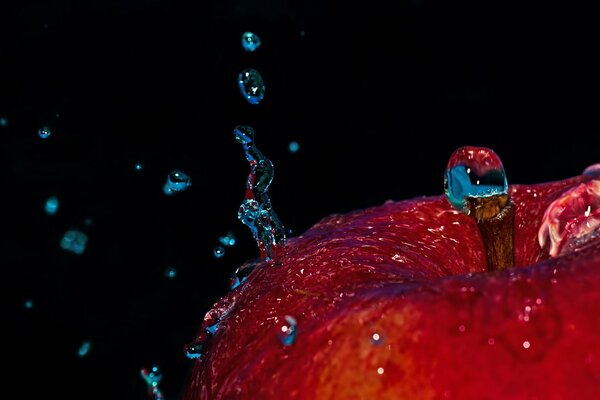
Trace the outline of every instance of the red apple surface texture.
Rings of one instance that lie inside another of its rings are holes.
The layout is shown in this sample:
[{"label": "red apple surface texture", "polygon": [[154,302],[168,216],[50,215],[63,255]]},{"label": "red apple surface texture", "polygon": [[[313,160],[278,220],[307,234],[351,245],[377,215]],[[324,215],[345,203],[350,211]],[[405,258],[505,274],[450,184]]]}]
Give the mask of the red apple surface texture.
[{"label": "red apple surface texture", "polygon": [[[475,220],[453,209],[444,196],[394,202],[344,215],[330,215],[299,237],[288,239],[282,267],[262,265],[256,268],[246,282],[219,300],[207,315],[202,331],[219,316],[221,320],[214,336],[204,343],[205,355],[195,362],[184,399],[189,400],[212,399],[591,399],[600,397],[600,238],[589,232],[578,236],[581,213],[594,214],[598,222],[598,202],[591,209],[569,193],[593,188],[600,176],[595,168],[589,174],[558,182],[530,186],[512,185],[508,191],[516,207],[514,226],[515,268],[487,273],[484,247]],[[297,319],[297,338],[293,344],[285,347],[276,336],[287,314]],[[551,233],[558,242],[558,249],[549,244]]]}]

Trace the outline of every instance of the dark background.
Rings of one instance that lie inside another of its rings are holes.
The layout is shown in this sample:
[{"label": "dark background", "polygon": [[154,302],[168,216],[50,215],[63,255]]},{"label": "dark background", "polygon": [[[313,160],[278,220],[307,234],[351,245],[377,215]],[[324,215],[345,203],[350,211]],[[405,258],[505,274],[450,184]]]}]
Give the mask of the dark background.
[{"label": "dark background", "polygon": [[[60,398],[147,399],[139,368],[156,363],[163,369],[162,391],[168,399],[179,398],[192,363],[183,356],[183,346],[194,337],[209,306],[228,290],[228,277],[242,261],[258,256],[249,231],[235,219],[243,195],[248,166],[231,132],[236,123],[254,125],[258,147],[275,163],[276,175],[271,191],[273,204],[286,227],[299,234],[326,215],[380,204],[387,200],[442,193],[442,174],[449,155],[458,146],[469,144],[492,146],[503,159],[509,182],[532,183],[578,175],[587,165],[600,161],[596,24],[585,20],[591,11],[494,2],[403,1],[335,4],[318,0],[175,2],[153,0],[55,1],[15,1],[0,5],[0,116],[8,119],[8,126],[0,128],[2,203],[0,255],[4,315],[3,366],[10,370],[3,392],[16,389],[16,398],[31,399],[42,390]],[[236,86],[237,73],[248,66],[261,71],[267,86],[266,99],[258,107],[245,103]],[[58,245],[64,231],[78,227],[89,235],[88,249],[81,257],[64,251]],[[161,192],[168,172],[177,167],[192,176],[193,186],[187,192],[168,197]],[[221,260],[211,254],[219,237],[231,229],[239,241]],[[242,32],[255,31],[264,43],[255,53],[245,53],[239,44]],[[44,214],[44,201],[53,194],[61,200],[56,216]],[[93,342],[90,354],[80,359],[76,352],[84,339]],[[54,134],[45,141],[37,136],[40,126],[49,126]],[[174,280],[165,279],[164,268],[173,265],[179,273]],[[300,152],[291,155],[286,146],[293,140],[300,142]],[[35,302],[31,311],[22,306],[28,298]],[[144,162],[144,171],[135,172],[134,163]]]}]

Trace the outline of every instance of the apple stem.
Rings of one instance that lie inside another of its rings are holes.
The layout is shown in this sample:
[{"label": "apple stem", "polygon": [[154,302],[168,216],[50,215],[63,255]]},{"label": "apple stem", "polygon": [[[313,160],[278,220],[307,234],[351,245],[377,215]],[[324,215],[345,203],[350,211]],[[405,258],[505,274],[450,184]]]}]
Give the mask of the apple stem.
[{"label": "apple stem", "polygon": [[495,195],[487,197],[466,197],[468,215],[474,216],[483,239],[486,251],[487,263],[487,270],[491,271],[514,267],[514,225],[515,205],[508,197],[508,195]]}]

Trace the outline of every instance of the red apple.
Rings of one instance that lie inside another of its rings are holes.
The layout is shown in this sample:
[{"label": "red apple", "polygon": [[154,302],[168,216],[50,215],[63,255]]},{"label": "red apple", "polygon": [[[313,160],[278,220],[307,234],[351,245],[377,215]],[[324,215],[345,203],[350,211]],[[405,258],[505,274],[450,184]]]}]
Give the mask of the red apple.
[{"label": "red apple", "polygon": [[[325,218],[299,237],[288,239],[281,267],[259,264],[245,282],[217,302],[207,317],[200,336],[204,353],[195,363],[185,399],[430,399],[441,398],[470,399],[596,399],[600,392],[600,315],[595,308],[600,304],[600,174],[593,167],[587,174],[556,183],[510,186],[509,193],[514,205],[514,267],[487,273],[485,248],[476,221],[453,208],[444,196],[414,199]],[[296,320],[295,340],[281,341],[282,324],[290,324],[288,315]],[[214,336],[204,332],[220,320]]]}]

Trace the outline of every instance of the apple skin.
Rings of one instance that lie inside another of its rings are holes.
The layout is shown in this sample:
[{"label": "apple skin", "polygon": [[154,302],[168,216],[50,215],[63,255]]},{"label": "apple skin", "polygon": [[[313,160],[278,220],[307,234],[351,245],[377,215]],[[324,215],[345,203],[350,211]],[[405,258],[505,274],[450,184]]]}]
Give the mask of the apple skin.
[{"label": "apple skin", "polygon": [[[184,399],[188,400],[213,399],[540,399],[595,398],[600,390],[600,316],[595,309],[600,302],[600,239],[578,250],[553,259],[538,244],[537,235],[545,209],[566,190],[596,177],[592,174],[557,182],[532,186],[512,185],[509,192],[515,204],[515,268],[487,273],[483,245],[475,221],[452,208],[444,197],[418,198],[325,218],[301,236],[288,240],[282,267],[261,265],[252,272],[246,282],[217,302],[209,313],[200,333],[219,316],[221,320],[214,336],[205,342],[206,355],[195,362]],[[277,340],[277,329],[286,314],[298,320],[296,343],[286,347]],[[380,335],[380,341],[373,341],[374,332]]]}]

